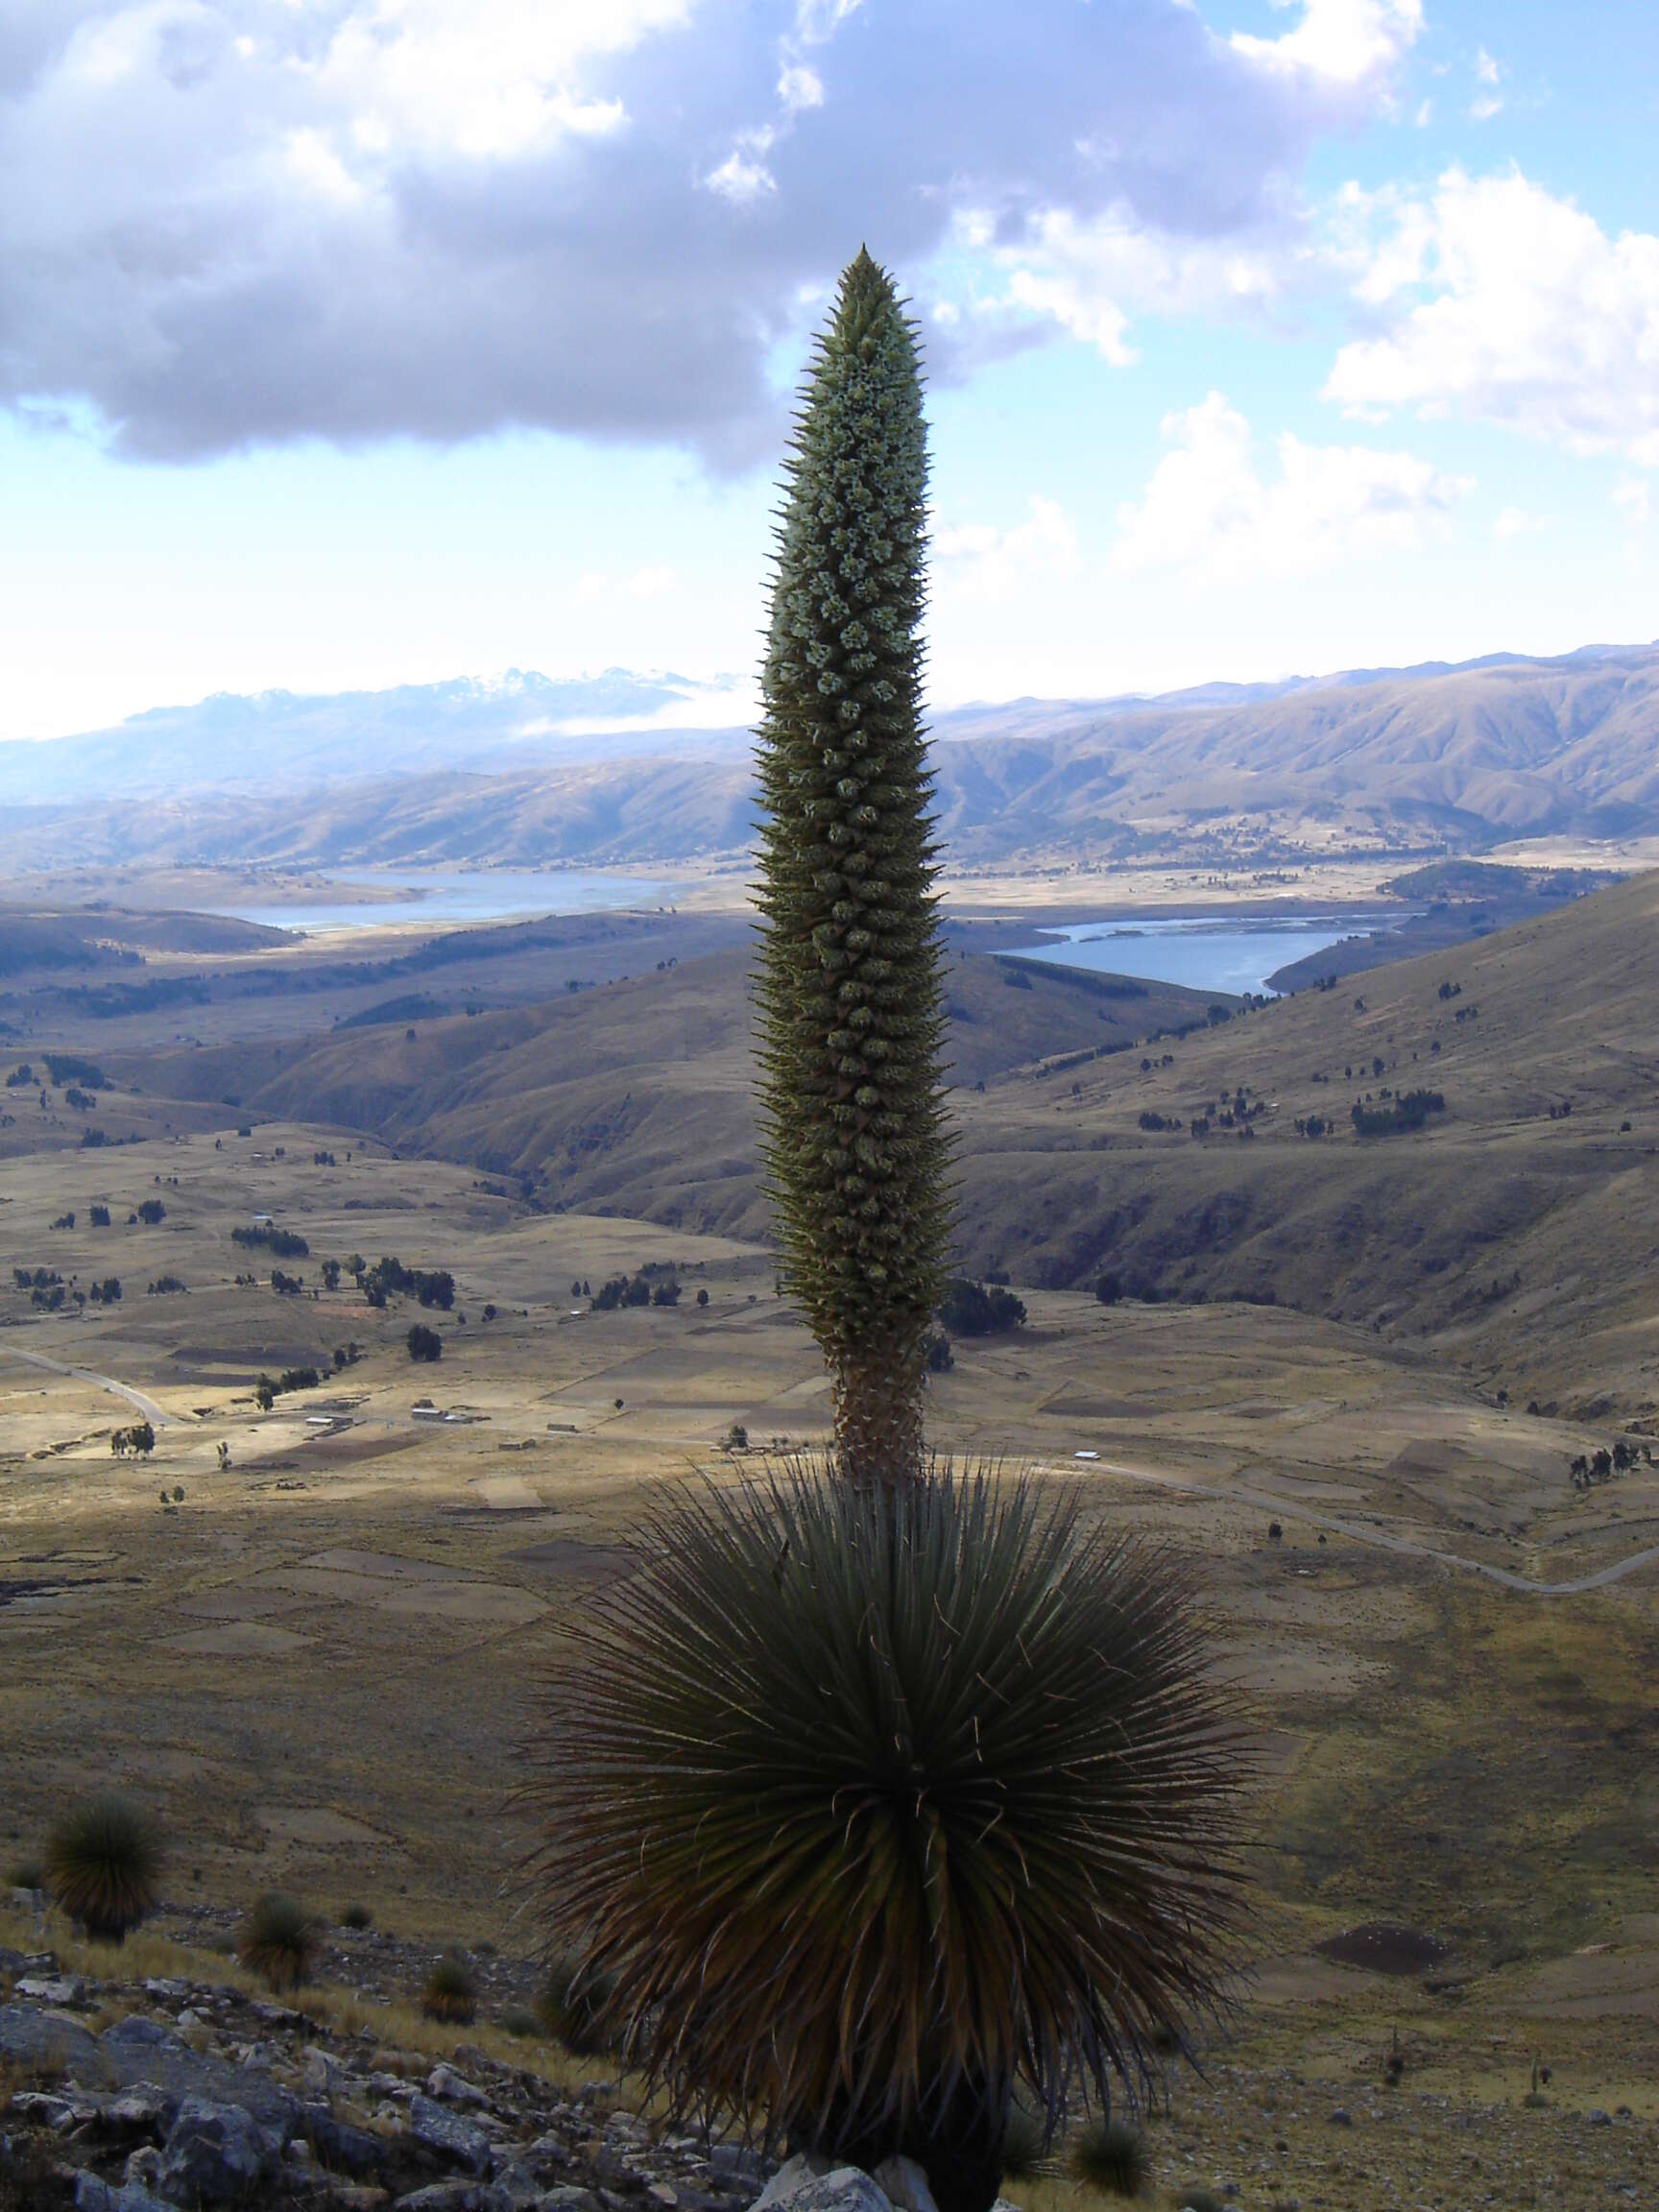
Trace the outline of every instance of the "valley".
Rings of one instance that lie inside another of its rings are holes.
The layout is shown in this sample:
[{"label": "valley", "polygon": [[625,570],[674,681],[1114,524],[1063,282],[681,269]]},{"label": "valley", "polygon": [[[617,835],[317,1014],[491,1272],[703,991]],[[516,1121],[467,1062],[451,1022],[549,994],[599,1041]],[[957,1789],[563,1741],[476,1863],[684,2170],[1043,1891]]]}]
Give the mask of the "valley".
[{"label": "valley", "polygon": [[[1077,1485],[1104,1529],[1143,1532],[1191,1559],[1258,1734],[1260,1911],[1238,2008],[1150,2139],[1165,2174],[1253,2172],[1249,2114],[1270,2103],[1290,2131],[1267,2163],[1334,2208],[1373,2201],[1324,2152],[1318,2100],[1358,2103],[1398,2173],[1444,2189],[1464,2119],[1502,2172],[1535,2167],[1616,2178],[1623,2141],[1571,2134],[1590,2105],[1658,2118],[1659,1936],[1649,1908],[1659,1640],[1659,1334],[1650,1285],[1659,1217],[1658,879],[1638,877],[1475,942],[1261,1004],[997,958],[1028,920],[952,914],[950,992],[965,1267],[1011,1277],[1028,1318],[1006,1335],[958,1339],[927,1395],[940,1447]],[[30,998],[0,1129],[0,1697],[9,1849],[25,1851],[88,1764],[148,1792],[175,1840],[169,1889],[177,1941],[276,1883],[336,1909],[349,1891],[412,1942],[529,1945],[515,1871],[533,1839],[514,1783],[564,1619],[636,1557],[641,1504],[668,1482],[732,1477],[827,1434],[828,1392],[812,1343],[778,1297],[754,1164],[746,948],[736,917],[637,913],[297,949],[240,924],[156,923],[156,964],[203,980],[181,1043],[177,1004],[105,1012]],[[1339,1962],[1318,1946],[1378,1922],[1432,1933],[1445,1963],[1400,1978]],[[450,1275],[450,1305],[366,1301],[352,1264],[392,1255],[409,1275]],[[1417,1126],[1361,1137],[1350,1118],[1431,1087],[1445,1101]],[[595,1310],[590,1294],[615,1277],[676,1287],[675,1303]],[[1557,2084],[1541,2111],[1514,2111],[1541,2054]],[[144,1417],[154,1449],[117,1456],[110,1436]],[[409,1358],[417,1321],[442,1338],[435,1365]],[[1404,2096],[1386,2090],[1384,2054],[1405,2047]]]}]

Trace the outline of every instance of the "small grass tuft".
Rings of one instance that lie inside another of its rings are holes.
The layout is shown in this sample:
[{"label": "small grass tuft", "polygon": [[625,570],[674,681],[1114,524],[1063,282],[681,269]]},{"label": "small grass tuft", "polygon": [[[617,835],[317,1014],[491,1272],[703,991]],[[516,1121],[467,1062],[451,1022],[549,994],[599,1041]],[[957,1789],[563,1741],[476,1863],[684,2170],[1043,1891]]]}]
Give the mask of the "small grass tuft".
[{"label": "small grass tuft", "polygon": [[340,1924],[347,1929],[358,1932],[365,1931],[372,1927],[373,1917],[371,1909],[361,1902],[352,1902],[344,1908],[340,1915]]},{"label": "small grass tuft", "polygon": [[1039,2178],[1051,2170],[1048,2131],[1042,2114],[1018,2098],[1010,2106],[1001,2152],[1001,2169],[1004,2181],[1026,2182]]},{"label": "small grass tuft", "polygon": [[1131,2200],[1142,2194],[1149,2180],[1149,2163],[1144,2139],[1139,2129],[1122,2121],[1099,2120],[1089,2123],[1080,2132],[1071,2150],[1071,2168],[1078,2181],[1106,2195]]},{"label": "small grass tuft", "polygon": [[39,1862],[31,1858],[13,1863],[7,1871],[5,1881],[7,1887],[35,1891],[42,1890],[46,1886],[44,1871]]},{"label": "small grass tuft", "polygon": [[44,1863],[47,1885],[57,1904],[94,1940],[117,1944],[154,1910],[162,1858],[154,1824],[130,1798],[108,1790],[98,1793],[73,1808],[50,1838]]},{"label": "small grass tuft", "polygon": [[565,2049],[574,2056],[591,2056],[614,2050],[616,2040],[605,2015],[618,1986],[614,1975],[585,1973],[576,1958],[563,1953],[552,1960],[538,2008],[543,2029]]},{"label": "small grass tuft", "polygon": [[244,1925],[238,1946],[241,1961],[273,1990],[295,1989],[307,1980],[319,1931],[317,1921],[297,1900],[281,1892],[269,1892],[257,1898]]},{"label": "small grass tuft", "polygon": [[447,2024],[465,2025],[472,2022],[476,2009],[476,1994],[474,1979],[466,1959],[457,1952],[447,1952],[436,1962],[423,1984],[421,2001],[422,2011],[428,2019]]},{"label": "small grass tuft", "polygon": [[1227,2212],[1227,2207],[1223,2200],[1214,2192],[1204,2186],[1187,2186],[1177,2199],[1178,2212]]},{"label": "small grass tuft", "polygon": [[524,2005],[515,2004],[507,2007],[501,2014],[500,2024],[504,2032],[517,2039],[525,2039],[537,2036],[541,2032],[541,2024],[535,2012]]}]

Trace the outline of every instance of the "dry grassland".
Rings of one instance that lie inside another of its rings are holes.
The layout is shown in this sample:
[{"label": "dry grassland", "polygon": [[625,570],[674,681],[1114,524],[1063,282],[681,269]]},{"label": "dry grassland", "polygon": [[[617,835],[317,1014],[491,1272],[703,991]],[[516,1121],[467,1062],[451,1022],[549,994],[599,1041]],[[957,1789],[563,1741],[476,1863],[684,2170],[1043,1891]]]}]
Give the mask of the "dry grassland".
[{"label": "dry grassland", "polygon": [[[756,1446],[821,1437],[829,1403],[813,1347],[778,1301],[763,1249],[620,1218],[529,1213],[461,1167],[405,1161],[299,1123],[0,1162],[0,1853],[28,1854],[65,1797],[110,1778],[153,1801],[172,1837],[172,1903],[236,1907],[278,1883],[331,1911],[359,1897],[403,1936],[531,1949],[534,1926],[514,1871],[530,1838],[512,1792],[563,1623],[630,1561],[649,1498],[702,1469],[732,1479],[719,1440],[739,1421]],[[1032,1293],[1022,1333],[959,1352],[932,1397],[939,1443],[1079,1483],[1103,1527],[1170,1542],[1191,1559],[1228,1667],[1256,1710],[1258,1922],[1238,2008],[1151,2130],[1160,2181],[1237,2179],[1246,2204],[1601,2204],[1654,2155],[1659,2104],[1659,1916],[1654,1911],[1659,1718],[1659,1561],[1574,1595],[1540,1592],[1620,1569],[1659,1542],[1659,1478],[1643,1468],[1580,1498],[1565,1478],[1583,1432],[1492,1400],[1372,1332],[1256,1306],[1100,1306],[1077,1292]],[[371,1310],[349,1285],[313,1299],[323,1260],[359,1253],[455,1272],[456,1311]],[[1369,1920],[1407,1923],[1447,1945],[1435,1969],[1390,1977],[1333,1962],[1314,1946]],[[124,1283],[119,1306],[40,1317],[10,1284],[12,1263]],[[675,1263],[679,1307],[593,1314],[569,1287],[648,1262]],[[308,1239],[301,1297],[269,1288],[270,1256],[233,1245],[229,1230],[262,1211]],[[260,1414],[252,1382],[357,1340],[361,1358]],[[108,1436],[150,1407],[158,1436],[150,1460],[116,1459]],[[441,1363],[412,1365],[402,1340],[417,1316],[443,1332]],[[1553,2069],[1546,2108],[1521,2107],[1537,2056]],[[1026,2191],[1033,2212],[1063,2212],[1068,2184]],[[165,1202],[159,1225],[125,1225],[143,1196]],[[188,1292],[149,1297],[144,1285],[170,1272]],[[1398,2088],[1383,2077],[1392,2036],[1405,2064]],[[86,1226],[93,1199],[111,1205],[110,1229]]]}]

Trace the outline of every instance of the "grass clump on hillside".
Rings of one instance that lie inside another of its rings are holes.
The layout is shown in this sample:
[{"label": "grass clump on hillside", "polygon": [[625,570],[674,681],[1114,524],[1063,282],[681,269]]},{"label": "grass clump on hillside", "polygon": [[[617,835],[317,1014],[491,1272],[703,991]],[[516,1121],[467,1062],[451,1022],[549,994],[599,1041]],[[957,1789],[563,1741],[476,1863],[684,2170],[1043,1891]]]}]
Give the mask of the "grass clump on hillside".
[{"label": "grass clump on hillside", "polygon": [[422,2012],[429,2019],[447,2024],[470,2024],[476,2013],[476,1986],[470,1968],[463,1956],[453,1951],[446,1953],[435,1963],[422,1985],[421,2003]]},{"label": "grass clump on hillside", "polygon": [[163,1855],[154,1823],[132,1800],[114,1791],[104,1791],[77,1805],[52,1833],[44,1856],[45,1882],[55,1901],[92,1939],[118,1944],[155,1910]]},{"label": "grass clump on hillside", "polygon": [[539,2002],[540,2020],[549,2034],[573,2056],[589,2056],[614,2049],[616,2038],[612,2014],[618,1989],[615,1975],[589,1972],[573,1956],[559,1953],[552,1961]]},{"label": "grass clump on hillside", "polygon": [[244,1964],[276,1991],[297,1988],[307,1981],[320,1931],[316,1918],[294,1898],[282,1892],[266,1892],[256,1900],[244,1924],[238,1943],[238,1955]]},{"label": "grass clump on hillside", "polygon": [[1141,2197],[1147,2185],[1150,2169],[1145,2140],[1138,2128],[1127,2122],[1104,2118],[1092,2121],[1080,2131],[1071,2149],[1070,2165],[1076,2179],[1105,2195],[1126,2199]]}]

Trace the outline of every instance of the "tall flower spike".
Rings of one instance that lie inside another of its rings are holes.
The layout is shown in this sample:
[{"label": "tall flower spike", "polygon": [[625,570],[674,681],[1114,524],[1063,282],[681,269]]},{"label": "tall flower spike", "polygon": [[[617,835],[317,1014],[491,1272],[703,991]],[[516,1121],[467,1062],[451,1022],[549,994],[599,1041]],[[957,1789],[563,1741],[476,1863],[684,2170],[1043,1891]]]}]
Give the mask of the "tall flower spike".
[{"label": "tall flower spike", "polygon": [[944,1010],[929,776],[922,716],[927,466],[916,342],[888,276],[863,250],[848,268],[805,381],[785,488],[762,684],[764,712],[757,742],[761,797],[759,1000],[762,1146],[788,1291],[804,1310],[832,1374],[838,1463],[852,1481],[900,1484],[922,1466],[925,1341],[943,1284],[950,1230],[950,1154],[941,1063]]}]

